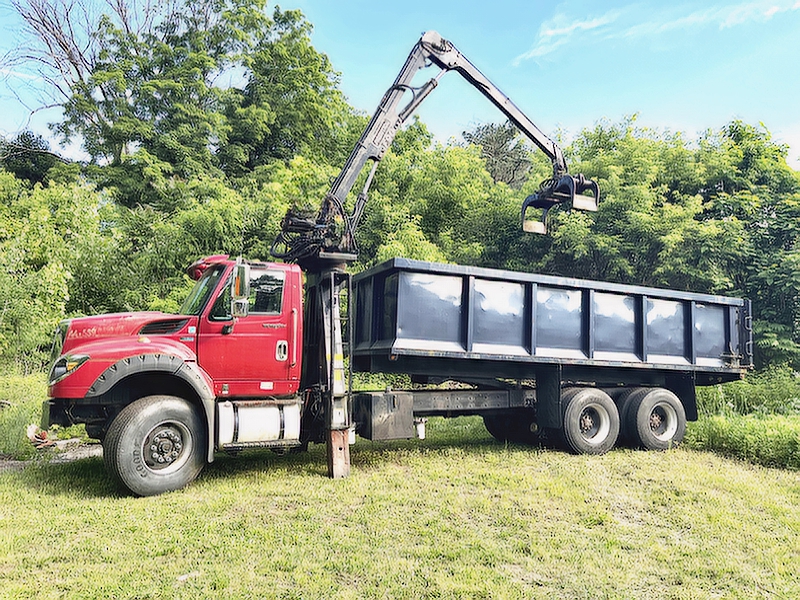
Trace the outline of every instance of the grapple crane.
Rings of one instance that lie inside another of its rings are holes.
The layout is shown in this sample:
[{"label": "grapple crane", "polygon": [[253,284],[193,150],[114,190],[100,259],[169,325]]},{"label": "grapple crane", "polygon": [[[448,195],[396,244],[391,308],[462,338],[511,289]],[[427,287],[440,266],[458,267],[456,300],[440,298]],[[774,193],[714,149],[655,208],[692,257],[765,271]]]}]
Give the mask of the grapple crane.
[{"label": "grapple crane", "polygon": [[[284,218],[281,231],[272,246],[272,254],[277,257],[313,269],[320,260],[331,259],[337,262],[354,260],[357,255],[356,232],[366,204],[368,192],[378,165],[399,130],[423,101],[437,86],[442,75],[449,71],[456,71],[488,99],[539,148],[551,159],[554,174],[542,183],[538,192],[524,199],[521,212],[523,230],[535,233],[546,233],[547,212],[554,206],[562,205],[581,210],[596,210],[599,197],[598,185],[582,175],[570,176],[561,148],[538,128],[522,111],[449,42],[434,31],[427,31],[413,48],[393,84],[387,91],[343,168],[327,193],[317,214],[291,209]],[[351,211],[346,208],[345,201],[368,162],[372,164]],[[439,67],[439,73],[419,87],[412,87],[411,83],[418,71],[431,66]],[[529,208],[542,210],[540,221],[525,219]],[[404,99],[410,92],[410,99],[403,105]]]},{"label": "grapple crane", "polygon": [[[553,206],[561,204],[584,210],[596,210],[599,193],[597,184],[579,175],[569,176],[562,150],[447,40],[434,31],[428,31],[415,45],[391,87],[387,91],[341,171],[331,186],[316,214],[290,208],[283,220],[281,233],[275,239],[271,251],[275,257],[298,264],[307,274],[305,313],[304,346],[307,350],[301,379],[304,389],[315,390],[310,404],[320,406],[325,415],[329,473],[333,477],[345,476],[349,471],[349,454],[347,438],[351,429],[350,390],[345,365],[353,362],[344,360],[352,347],[351,328],[341,323],[340,296],[349,297],[350,278],[345,271],[345,265],[358,257],[356,233],[367,202],[368,192],[378,165],[398,132],[422,102],[437,86],[442,74],[455,70],[488,99],[552,160],[553,176],[542,183],[538,192],[525,199],[521,210],[523,230],[545,234],[547,213]],[[431,66],[439,67],[439,73],[419,87],[413,87],[412,82],[417,72]],[[372,163],[350,211],[345,201],[368,163]],[[540,222],[525,219],[528,208],[542,210]],[[583,195],[590,190],[593,196]]]}]

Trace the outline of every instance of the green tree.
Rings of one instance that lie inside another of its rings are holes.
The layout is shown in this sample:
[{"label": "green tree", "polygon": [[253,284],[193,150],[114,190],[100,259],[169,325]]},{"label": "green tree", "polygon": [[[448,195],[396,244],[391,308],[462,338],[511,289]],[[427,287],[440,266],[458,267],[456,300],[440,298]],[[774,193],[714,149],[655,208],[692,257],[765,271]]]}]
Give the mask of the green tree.
[{"label": "green tree", "polygon": [[108,161],[112,167],[127,166],[136,173],[142,160],[158,170],[185,177],[214,172],[213,146],[226,135],[226,122],[222,113],[221,97],[223,90],[215,85],[215,80],[226,70],[234,67],[242,54],[251,50],[254,39],[268,29],[269,21],[260,15],[261,2],[239,3],[205,0],[199,5],[193,2],[184,9],[162,14],[147,31],[135,32],[107,15],[103,15],[93,36],[101,47],[86,77],[71,86],[70,95],[64,106],[65,118],[56,128],[67,139],[77,135],[83,140],[86,149],[94,159]]},{"label": "green tree", "polygon": [[[310,43],[311,27],[299,11],[275,11],[268,17],[265,0],[183,0],[177,5],[149,4],[143,7],[125,1],[108,4],[101,13],[94,4],[36,0],[15,0],[15,6],[28,24],[31,39],[40,43],[27,54],[43,64],[64,109],[64,119],[54,127],[66,139],[79,138],[97,166],[90,174],[102,185],[116,188],[119,201],[128,207],[176,203],[174,189],[181,180],[223,173],[238,178],[274,160],[287,161],[301,152],[322,161],[333,156],[338,160],[357,134],[354,129],[359,121],[338,88],[338,77],[325,55],[316,51]],[[63,21],[75,32],[76,39],[64,39],[64,32],[53,24]]]},{"label": "green tree", "polygon": [[787,361],[800,368],[798,245],[800,177],[786,165],[786,148],[774,143],[767,129],[734,122],[717,131],[708,131],[695,147],[678,134],[636,128],[634,117],[617,124],[603,123],[583,132],[568,150],[573,170],[599,180],[601,192],[600,210],[595,215],[554,213],[549,244],[540,247],[545,252],[536,259],[537,269],[555,273],[705,292],[742,295],[753,299],[758,365]]},{"label": "green tree", "polygon": [[736,218],[744,224],[748,242],[740,246],[739,253],[743,259],[738,270],[738,286],[742,293],[753,300],[757,338],[756,348],[759,365],[788,362],[800,370],[800,175],[786,164],[786,147],[774,142],[764,125],[757,127],[734,121],[717,132],[708,132],[701,141],[700,153],[708,167],[704,173],[706,180],[704,193],[709,199],[707,218],[721,219],[724,223]]},{"label": "green tree", "polygon": [[10,141],[0,141],[0,164],[7,171],[13,174],[18,178],[34,183],[45,183],[49,170],[61,162],[61,158],[51,152],[49,145],[43,137],[30,131],[24,131]]},{"label": "green tree", "polygon": [[491,123],[480,125],[469,131],[462,132],[463,137],[468,144],[473,144],[480,147],[481,157],[485,160],[487,169],[496,182],[503,182],[514,188],[520,188],[527,178],[532,162],[530,157],[532,150],[513,123],[507,121],[501,124]]},{"label": "green tree", "polygon": [[282,12],[276,8],[269,30],[254,44],[251,52],[241,58],[247,73],[247,84],[241,89],[231,88],[224,98],[228,127],[226,139],[220,140],[219,157],[223,169],[230,175],[240,175],[277,159],[286,161],[299,154],[314,156],[317,160],[340,159],[342,150],[340,138],[351,140],[353,136],[349,129],[354,116],[338,87],[339,75],[333,69],[327,57],[313,48],[310,37],[312,27],[297,10]]},{"label": "green tree", "polygon": [[32,187],[8,173],[0,172],[0,261],[3,265],[0,275],[0,361],[30,371],[41,368],[45,362],[55,324],[66,314],[72,297],[86,291],[75,287],[75,274],[89,269],[110,238],[102,225],[103,197],[88,185],[53,183],[44,189],[39,185]]}]

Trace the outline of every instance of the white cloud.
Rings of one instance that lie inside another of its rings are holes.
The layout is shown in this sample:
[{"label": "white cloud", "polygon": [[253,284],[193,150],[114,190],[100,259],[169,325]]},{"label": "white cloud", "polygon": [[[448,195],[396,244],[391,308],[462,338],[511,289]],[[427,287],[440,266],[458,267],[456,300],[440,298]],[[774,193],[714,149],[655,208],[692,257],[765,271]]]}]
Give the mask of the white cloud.
[{"label": "white cloud", "polygon": [[41,80],[41,77],[7,68],[0,68],[0,76],[11,77],[33,81]]},{"label": "white cloud", "polygon": [[720,25],[720,28],[732,27],[743,24],[756,21],[765,21],[770,19],[781,12],[796,10],[786,2],[782,5],[756,1],[720,8],[720,17],[724,17]]},{"label": "white cloud", "polygon": [[539,29],[537,42],[531,49],[515,58],[513,63],[516,65],[525,60],[542,56],[551,53],[560,47],[568,43],[576,33],[581,34],[588,31],[602,29],[619,18],[620,11],[615,10],[598,17],[582,20],[575,20],[563,13],[558,14],[548,21],[543,23]]},{"label": "white cloud", "polygon": [[691,4],[655,6],[643,3],[637,3],[609,11],[603,15],[588,19],[580,19],[565,11],[563,5],[553,17],[541,25],[534,44],[531,49],[515,58],[512,63],[516,66],[523,61],[544,56],[571,43],[592,38],[596,40],[619,39],[637,39],[656,36],[682,30],[694,30],[706,27],[724,29],[755,22],[766,22],[783,13],[800,10],[800,0],[777,1],[773,0],[750,0],[742,2],[719,3],[699,10],[691,10]]}]

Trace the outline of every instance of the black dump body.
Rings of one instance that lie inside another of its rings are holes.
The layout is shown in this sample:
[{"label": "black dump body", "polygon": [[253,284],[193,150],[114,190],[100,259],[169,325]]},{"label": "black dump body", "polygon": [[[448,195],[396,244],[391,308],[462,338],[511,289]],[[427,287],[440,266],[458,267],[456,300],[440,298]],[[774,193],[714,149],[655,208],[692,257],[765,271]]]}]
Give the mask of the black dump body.
[{"label": "black dump body", "polygon": [[752,337],[749,300],[516,272],[422,262],[395,258],[355,276],[353,366],[358,371],[406,373],[419,376],[470,381],[485,379],[535,379],[545,370],[558,369],[559,380],[587,382],[597,385],[662,385],[679,377],[690,384],[705,385],[739,379],[752,364]]}]

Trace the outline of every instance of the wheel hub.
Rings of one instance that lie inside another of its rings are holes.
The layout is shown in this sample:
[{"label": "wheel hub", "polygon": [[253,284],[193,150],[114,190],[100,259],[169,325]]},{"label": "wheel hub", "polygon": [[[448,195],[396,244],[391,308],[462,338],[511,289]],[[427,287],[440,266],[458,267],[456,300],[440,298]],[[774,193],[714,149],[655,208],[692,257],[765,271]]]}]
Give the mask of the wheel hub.
[{"label": "wheel hub", "polygon": [[653,411],[650,416],[650,427],[652,431],[657,432],[662,428],[663,424],[663,420],[662,415],[657,412],[659,411]]},{"label": "wheel hub", "polygon": [[599,427],[599,422],[598,415],[592,410],[587,409],[583,411],[580,417],[579,422],[581,433],[587,438],[592,438],[597,434]]},{"label": "wheel hub", "polygon": [[668,405],[661,404],[654,407],[650,414],[649,423],[651,431],[658,439],[669,440],[674,436],[677,430],[678,419],[675,410]]},{"label": "wheel hub", "polygon": [[145,462],[151,469],[158,470],[163,469],[173,464],[181,457],[184,447],[184,442],[182,431],[176,427],[167,425],[156,428],[150,433],[145,441],[144,448]]}]

